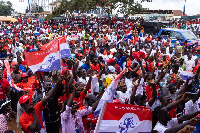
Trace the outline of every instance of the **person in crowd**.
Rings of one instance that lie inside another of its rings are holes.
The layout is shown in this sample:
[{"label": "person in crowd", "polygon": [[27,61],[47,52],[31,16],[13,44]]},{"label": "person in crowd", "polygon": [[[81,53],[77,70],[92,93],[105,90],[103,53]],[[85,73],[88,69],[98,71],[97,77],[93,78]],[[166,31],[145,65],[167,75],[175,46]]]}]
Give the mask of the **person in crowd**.
[{"label": "person in crowd", "polygon": [[[106,94],[111,88],[113,95],[112,104],[120,104],[131,107],[140,106],[152,112],[152,132],[176,132],[180,133],[191,132],[196,129],[198,133],[200,129],[200,124],[195,122],[200,120],[198,117],[194,118],[199,112],[199,89],[200,85],[199,78],[200,67],[199,60],[199,47],[197,41],[186,40],[182,43],[176,42],[168,36],[162,35],[157,37],[154,33],[150,34],[143,25],[146,20],[142,18],[132,19],[126,19],[115,17],[109,20],[96,17],[90,18],[75,17],[65,19],[44,21],[35,17],[18,16],[18,22],[0,22],[0,69],[2,69],[0,76],[0,105],[7,101],[13,110],[17,115],[16,123],[18,128],[25,132],[38,132],[57,133],[62,129],[63,132],[84,132],[89,133],[93,132],[97,124],[98,117],[94,117],[94,111],[100,99],[104,99]],[[184,28],[193,32],[199,28],[194,25],[199,24],[199,19],[190,20],[171,21],[174,27],[179,29]],[[52,52],[54,42],[62,44],[57,50],[67,50],[66,54]],[[6,127],[5,120],[2,128],[5,132],[9,132],[9,121]],[[13,118],[7,117],[4,112],[0,119],[13,121]],[[38,55],[42,58],[28,59],[33,56]],[[120,79],[116,79],[121,72],[124,72]],[[113,88],[112,82],[116,83],[117,88]],[[127,132],[132,129],[127,126]],[[52,62],[56,61],[56,68]],[[63,45],[61,40],[66,41]],[[5,63],[8,62],[9,66]]]},{"label": "person in crowd", "polygon": [[44,98],[38,103],[34,106],[33,107],[32,98],[28,95],[24,95],[20,97],[19,102],[19,103],[24,110],[25,111],[19,118],[19,122],[21,126],[24,131],[28,132],[32,131],[37,132],[40,130],[40,125],[41,125],[43,129],[44,127],[42,122],[42,118],[40,113],[45,107],[49,100],[53,97],[57,90],[62,84],[62,78],[60,78],[54,88],[49,91],[45,98]]}]

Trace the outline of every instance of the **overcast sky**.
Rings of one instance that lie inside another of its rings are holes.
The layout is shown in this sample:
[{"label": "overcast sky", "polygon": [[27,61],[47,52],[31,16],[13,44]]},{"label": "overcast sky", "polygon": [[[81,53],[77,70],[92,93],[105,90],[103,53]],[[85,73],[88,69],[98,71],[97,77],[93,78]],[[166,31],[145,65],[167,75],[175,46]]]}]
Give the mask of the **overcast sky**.
[{"label": "overcast sky", "polygon": [[[151,0],[154,2],[146,2],[142,3],[142,4],[144,8],[154,9],[157,10],[155,9],[170,10],[183,10],[184,2],[184,0]],[[193,15],[200,14],[200,0],[187,0],[186,3],[186,14],[191,15]],[[28,5],[28,0],[24,0],[24,2],[19,2],[19,0],[4,0],[7,1],[11,1],[13,4],[14,9],[19,12],[25,12],[26,5],[27,7]],[[53,0],[49,0],[51,3],[52,1]],[[47,1],[49,1],[48,0],[44,0]],[[42,0],[38,0],[40,1]]]}]

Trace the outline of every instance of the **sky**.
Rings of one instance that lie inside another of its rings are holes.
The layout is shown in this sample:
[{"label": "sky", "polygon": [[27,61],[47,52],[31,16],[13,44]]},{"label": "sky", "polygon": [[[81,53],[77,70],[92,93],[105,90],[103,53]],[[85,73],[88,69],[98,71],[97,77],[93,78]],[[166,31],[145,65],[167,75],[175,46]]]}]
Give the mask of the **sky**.
[{"label": "sky", "polygon": [[[152,0],[152,2],[143,2],[142,5],[145,8],[149,8],[151,10],[156,10],[160,9],[165,10],[183,10],[184,2],[186,0]],[[200,8],[197,7],[200,7],[200,0],[187,0],[186,3],[186,14],[189,15],[193,15],[200,14]],[[14,9],[18,12],[24,13],[25,11],[26,6],[28,6],[28,0],[24,0],[24,2],[19,2],[19,0],[3,0],[5,1],[9,1],[13,3],[13,5]],[[53,0],[49,0],[51,2]],[[45,1],[49,1],[47,0],[45,0]],[[40,1],[42,0],[38,0]]]}]

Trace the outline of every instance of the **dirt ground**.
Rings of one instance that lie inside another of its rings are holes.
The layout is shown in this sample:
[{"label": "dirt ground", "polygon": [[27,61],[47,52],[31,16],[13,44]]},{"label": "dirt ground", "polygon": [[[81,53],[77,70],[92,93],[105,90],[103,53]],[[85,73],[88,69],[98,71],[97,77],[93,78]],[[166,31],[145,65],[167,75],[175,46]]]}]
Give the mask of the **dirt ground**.
[{"label": "dirt ground", "polygon": [[[7,122],[8,126],[8,130],[14,130],[15,132],[16,133],[22,133],[21,129],[19,128],[17,128],[17,126],[16,119],[12,118],[11,121]],[[59,132],[62,133],[61,127]]]}]

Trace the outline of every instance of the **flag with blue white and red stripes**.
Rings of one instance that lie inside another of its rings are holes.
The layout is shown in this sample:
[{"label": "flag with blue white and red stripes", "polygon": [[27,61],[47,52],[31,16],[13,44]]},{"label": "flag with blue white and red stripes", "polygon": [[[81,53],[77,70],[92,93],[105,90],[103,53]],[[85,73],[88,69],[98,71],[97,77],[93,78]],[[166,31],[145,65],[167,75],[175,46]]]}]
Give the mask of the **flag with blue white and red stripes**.
[{"label": "flag with blue white and red stripes", "polygon": [[127,40],[131,39],[132,35],[133,35],[132,32],[133,27],[131,27],[127,34],[121,39],[117,42],[117,46],[118,45],[123,42],[125,41],[129,41]]},{"label": "flag with blue white and red stripes", "polygon": [[96,128],[95,127],[95,132],[102,133],[146,133],[151,133],[152,127],[152,113],[150,109],[151,108],[148,108],[136,105],[125,104],[107,103],[107,105],[105,104],[102,111],[103,112],[101,116],[99,116]]}]

